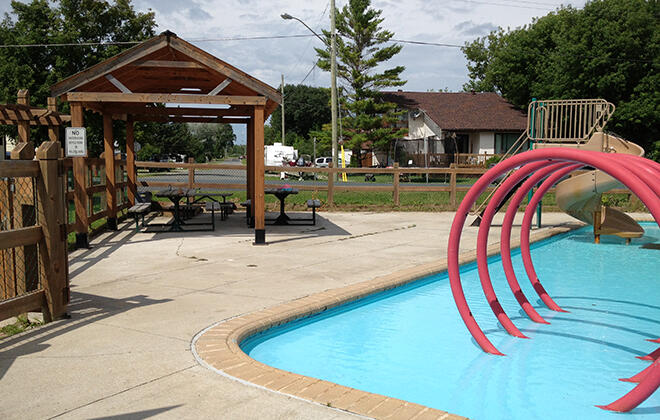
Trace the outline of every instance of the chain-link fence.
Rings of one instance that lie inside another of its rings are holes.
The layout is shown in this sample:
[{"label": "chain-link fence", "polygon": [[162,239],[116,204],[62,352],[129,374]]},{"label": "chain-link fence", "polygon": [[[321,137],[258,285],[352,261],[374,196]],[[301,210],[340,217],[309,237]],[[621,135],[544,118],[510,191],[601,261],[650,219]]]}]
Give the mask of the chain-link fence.
[{"label": "chain-link fence", "polygon": [[[43,274],[40,265],[38,244],[27,245],[0,250],[0,300],[12,299],[40,289]],[[24,178],[0,178],[0,231],[12,231],[37,225],[40,219],[35,178]]]}]

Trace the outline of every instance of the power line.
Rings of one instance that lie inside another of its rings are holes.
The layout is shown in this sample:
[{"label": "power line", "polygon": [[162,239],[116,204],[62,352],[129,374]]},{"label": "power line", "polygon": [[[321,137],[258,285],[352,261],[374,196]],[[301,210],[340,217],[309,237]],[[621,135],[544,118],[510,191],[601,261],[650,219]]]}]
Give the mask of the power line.
[{"label": "power line", "polygon": [[444,47],[461,48],[464,46],[462,45],[443,43],[430,42],[420,41],[407,40],[395,39],[393,38],[388,41],[393,42],[395,42],[412,44],[423,45],[433,46]]},{"label": "power line", "polygon": [[[109,41],[107,42],[89,42],[67,43],[46,43],[24,44],[8,44],[0,45],[0,48],[17,48],[40,47],[63,47],[86,46],[126,45],[136,45],[145,41]],[[268,40],[275,39],[298,38],[312,37],[315,35],[309,34],[297,34],[293,35],[279,35],[263,36],[241,37],[214,38],[192,39],[187,40],[190,42],[241,41],[246,40]]]}]

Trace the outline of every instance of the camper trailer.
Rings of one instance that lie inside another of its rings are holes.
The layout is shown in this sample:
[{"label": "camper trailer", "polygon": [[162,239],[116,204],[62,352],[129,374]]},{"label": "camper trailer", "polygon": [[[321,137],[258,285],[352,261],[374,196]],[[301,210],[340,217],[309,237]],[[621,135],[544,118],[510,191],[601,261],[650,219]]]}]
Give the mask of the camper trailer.
[{"label": "camper trailer", "polygon": [[284,164],[297,159],[297,151],[291,146],[285,146],[280,143],[275,143],[272,145],[266,145],[264,148],[264,162],[266,166],[283,166]]}]

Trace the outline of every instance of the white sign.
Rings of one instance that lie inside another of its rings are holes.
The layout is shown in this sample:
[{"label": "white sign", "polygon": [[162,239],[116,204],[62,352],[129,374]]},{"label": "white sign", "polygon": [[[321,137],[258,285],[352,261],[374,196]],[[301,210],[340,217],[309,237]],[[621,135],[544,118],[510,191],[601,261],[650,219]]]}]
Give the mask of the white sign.
[{"label": "white sign", "polygon": [[78,127],[67,127],[65,134],[65,139],[66,157],[87,157],[86,129]]}]

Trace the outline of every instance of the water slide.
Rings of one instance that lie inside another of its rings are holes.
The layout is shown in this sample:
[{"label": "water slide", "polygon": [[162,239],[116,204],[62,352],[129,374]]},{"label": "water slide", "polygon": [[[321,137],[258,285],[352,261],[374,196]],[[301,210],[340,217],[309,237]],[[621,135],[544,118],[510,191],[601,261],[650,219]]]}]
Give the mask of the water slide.
[{"label": "water slide", "polygon": [[[626,239],[642,237],[644,233],[643,228],[627,214],[601,204],[601,198],[602,194],[613,189],[625,188],[620,182],[600,170],[594,170],[567,179],[556,185],[556,201],[561,210],[574,217],[588,224],[594,225],[594,233],[597,237],[601,235],[615,235]],[[587,142],[582,144],[570,143],[537,143],[535,148],[562,147],[569,147],[575,149],[640,156],[644,155],[644,149],[638,145],[617,137],[599,131],[593,134]]]}]

